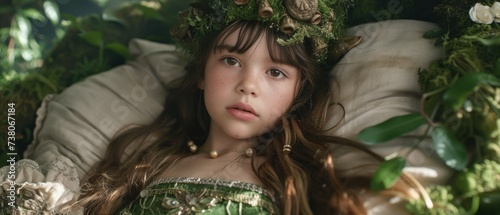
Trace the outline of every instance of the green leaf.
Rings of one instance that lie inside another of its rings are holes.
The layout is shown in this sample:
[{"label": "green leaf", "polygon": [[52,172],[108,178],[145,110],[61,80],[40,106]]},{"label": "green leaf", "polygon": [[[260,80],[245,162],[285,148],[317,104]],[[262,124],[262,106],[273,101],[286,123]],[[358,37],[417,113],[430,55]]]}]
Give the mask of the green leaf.
[{"label": "green leaf", "polygon": [[433,45],[437,47],[438,46],[442,45],[445,41],[446,40],[442,37],[438,37],[434,43]]},{"label": "green leaf", "polygon": [[22,47],[28,47],[29,43],[28,39],[31,32],[31,24],[28,19],[22,16],[16,14],[15,19],[17,23],[17,26],[19,30],[18,34],[16,36],[17,42],[18,40],[21,46]]},{"label": "green leaf", "polygon": [[33,60],[34,56],[33,51],[29,49],[24,49],[22,50],[21,51],[21,56],[25,61],[29,61]]},{"label": "green leaf", "polygon": [[467,164],[468,160],[468,155],[464,143],[461,142],[455,137],[453,133],[443,126],[438,126],[433,129],[432,134],[433,143],[435,148],[436,152],[439,156],[448,166],[453,168],[457,170],[461,170],[465,168]]},{"label": "green leaf", "polygon": [[78,30],[81,30],[81,28],[78,22],[76,17],[75,16],[71,14],[66,14],[66,13],[62,15],[64,19],[68,20],[69,21],[71,26],[72,26]]},{"label": "green leaf", "polygon": [[104,8],[109,1],[110,0],[93,0],[93,2],[97,4],[100,8]]},{"label": "green leaf", "polygon": [[106,11],[102,14],[102,17],[103,21],[112,22],[113,22],[117,23],[126,28],[128,28],[128,25],[126,21],[117,16],[113,13]]},{"label": "green leaf", "polygon": [[43,3],[43,5],[45,12],[46,15],[52,23],[53,25],[57,25],[58,24],[60,19],[59,12],[59,8],[57,4],[52,1],[48,0]]},{"label": "green leaf", "polygon": [[429,30],[424,33],[423,37],[427,39],[430,39],[439,37],[445,34],[447,32],[443,29],[441,28],[437,28]]},{"label": "green leaf", "polygon": [[80,34],[79,37],[88,43],[92,45],[97,47],[101,47],[103,42],[102,33],[98,31],[91,31]]},{"label": "green leaf", "polygon": [[15,17],[17,24],[18,29],[22,32],[28,34],[31,30],[31,24],[27,18],[23,16],[19,15],[16,15]]},{"label": "green leaf", "polygon": [[137,9],[138,9],[142,12],[144,17],[147,18],[161,20],[163,20],[163,18],[159,12],[159,11],[149,7],[142,5],[137,5]]},{"label": "green leaf", "polygon": [[381,123],[364,129],[360,132],[358,136],[358,140],[366,144],[372,145],[385,142],[409,132],[414,130],[426,123],[426,122],[423,116],[419,114],[406,114],[408,115],[397,116],[389,119]]},{"label": "green leaf", "polygon": [[371,190],[376,191],[380,191],[392,187],[396,182],[399,178],[407,161],[401,157],[396,157],[389,160],[387,160],[380,164],[373,177],[370,183]]},{"label": "green leaf", "polygon": [[488,84],[498,86],[500,86],[500,81],[493,75],[486,73],[467,73],[460,78],[445,91],[443,95],[443,102],[450,107],[456,110],[460,108],[464,102],[467,97],[471,94],[476,91],[481,84]]},{"label": "green leaf", "polygon": [[45,17],[37,10],[33,8],[29,8],[27,9],[21,10],[20,13],[21,14],[26,17],[37,20],[41,21],[45,21]]},{"label": "green leaf", "polygon": [[128,51],[128,48],[124,45],[120,43],[111,43],[105,46],[107,47],[104,48],[111,50],[116,53],[120,55],[126,59],[130,59],[131,57]]},{"label": "green leaf", "polygon": [[65,35],[66,31],[63,29],[57,28],[59,29],[55,29],[55,32],[56,38],[60,39]]}]

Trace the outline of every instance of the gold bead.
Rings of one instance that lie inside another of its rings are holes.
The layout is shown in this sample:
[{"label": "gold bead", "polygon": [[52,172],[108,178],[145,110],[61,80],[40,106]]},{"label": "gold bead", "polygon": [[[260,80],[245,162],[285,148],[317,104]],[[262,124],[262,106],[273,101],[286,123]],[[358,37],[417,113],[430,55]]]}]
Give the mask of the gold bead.
[{"label": "gold bead", "polygon": [[196,153],[197,151],[197,146],[195,145],[191,145],[190,147],[189,145],[189,149],[192,153]]},{"label": "gold bead", "polygon": [[255,151],[251,148],[248,148],[245,152],[246,157],[247,157],[249,158],[253,156],[254,152]]},{"label": "gold bead", "polygon": [[293,148],[289,145],[284,145],[283,148],[283,153],[285,154],[289,154],[291,152],[291,148]]},{"label": "gold bead", "polygon": [[212,150],[210,153],[210,157],[213,159],[217,158],[219,156],[217,151],[216,150]]},{"label": "gold bead", "polygon": [[190,151],[193,153],[197,152],[197,147],[191,139],[190,142],[189,140],[187,144],[188,146]]}]

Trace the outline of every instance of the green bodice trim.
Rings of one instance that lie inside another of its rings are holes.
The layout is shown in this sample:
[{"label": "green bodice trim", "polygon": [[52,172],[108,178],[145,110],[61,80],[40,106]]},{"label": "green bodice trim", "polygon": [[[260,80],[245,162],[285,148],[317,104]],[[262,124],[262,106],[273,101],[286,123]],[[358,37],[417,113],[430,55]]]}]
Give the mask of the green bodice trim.
[{"label": "green bodice trim", "polygon": [[122,214],[188,214],[232,214],[236,215],[247,214],[276,214],[277,210],[274,203],[274,199],[266,189],[257,185],[249,183],[237,181],[230,181],[226,180],[178,177],[163,179],[153,183],[140,192],[140,197],[119,213]]}]

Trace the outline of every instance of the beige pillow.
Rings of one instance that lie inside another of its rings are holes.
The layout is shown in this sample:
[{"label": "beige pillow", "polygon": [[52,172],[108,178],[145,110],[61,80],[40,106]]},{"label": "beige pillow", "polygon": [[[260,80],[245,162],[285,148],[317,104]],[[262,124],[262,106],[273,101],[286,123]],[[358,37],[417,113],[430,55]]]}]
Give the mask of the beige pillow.
[{"label": "beige pillow", "polygon": [[[334,68],[332,73],[335,79],[334,87],[337,91],[337,102],[343,105],[343,109],[338,105],[332,107],[329,113],[331,117],[329,123],[330,127],[338,124],[331,133],[337,135],[355,139],[360,131],[369,126],[374,125],[393,117],[419,111],[420,97],[420,88],[417,81],[419,68],[425,68],[433,61],[439,59],[442,55],[442,48],[433,46],[434,40],[423,38],[424,32],[437,27],[435,24],[421,21],[409,20],[391,20],[360,25],[346,30],[349,35],[363,36],[363,42],[350,51],[346,55]],[[441,184],[446,183],[452,172],[436,155],[431,143],[427,138],[418,148],[408,153],[417,142],[423,130],[419,130],[386,143],[370,147],[375,151],[384,156],[397,152],[407,158],[407,171],[412,173],[422,184]],[[347,164],[341,165],[354,165],[362,160],[350,157]],[[350,153],[342,152],[345,157]]]},{"label": "beige pillow", "polygon": [[[136,39],[130,43],[130,51],[137,59],[126,64],[88,78],[71,86],[59,95],[49,95],[38,111],[38,117],[33,142],[25,153],[25,158],[32,159],[42,165],[61,155],[71,159],[75,165],[80,179],[95,162],[103,158],[108,142],[119,129],[132,123],[148,123],[162,111],[164,98],[166,94],[164,84],[183,74],[183,64],[176,53],[173,46]],[[419,93],[417,81],[417,68],[426,66],[433,60],[440,56],[440,49],[432,47],[432,41],[422,38],[423,32],[436,26],[434,24],[409,20],[395,20],[363,25],[352,28],[346,31],[350,34],[363,36],[364,42],[349,52],[334,69],[333,73],[339,84],[336,88],[339,93],[338,98],[345,108],[346,114],[342,120],[334,114],[329,125],[340,123],[332,133],[338,135],[354,138],[361,129],[394,116],[415,111],[418,105]],[[434,173],[445,169],[437,159],[426,159],[433,151],[419,151],[420,161],[416,166],[423,166],[431,171],[431,182],[441,183],[441,179],[437,180]],[[373,148],[381,153],[387,153],[396,150],[404,150],[408,147],[404,141]],[[331,113],[339,113],[338,108],[332,108]]]},{"label": "beige pillow", "polygon": [[113,137],[118,130],[127,125],[134,123],[144,124],[152,121],[163,110],[163,104],[166,93],[163,81],[167,82],[177,77],[183,73],[183,65],[177,55],[174,46],[135,39],[129,45],[130,53],[138,58],[135,60],[102,73],[90,77],[81,82],[74,84],[59,95],[48,95],[38,111],[38,117],[34,133],[35,139],[25,153],[25,158],[32,159],[42,165],[61,155],[70,158],[73,162],[81,179],[93,164],[102,159],[107,148],[109,140]]}]

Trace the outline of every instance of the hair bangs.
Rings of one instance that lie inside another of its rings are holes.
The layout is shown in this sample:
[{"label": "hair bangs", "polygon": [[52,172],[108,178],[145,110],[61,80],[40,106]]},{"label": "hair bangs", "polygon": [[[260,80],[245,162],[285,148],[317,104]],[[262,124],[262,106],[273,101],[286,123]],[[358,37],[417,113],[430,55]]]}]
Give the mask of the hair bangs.
[{"label": "hair bangs", "polygon": [[309,56],[305,48],[303,43],[298,43],[291,45],[281,45],[278,43],[278,39],[288,40],[289,36],[279,31],[272,30],[266,23],[254,21],[238,22],[231,23],[216,39],[216,42],[213,47],[213,52],[217,51],[218,47],[222,46],[231,34],[238,33],[237,42],[227,50],[231,52],[243,53],[249,50],[260,39],[262,35],[266,35],[268,49],[270,58],[275,62],[279,63],[288,64],[298,68],[302,71],[307,71],[311,69],[304,65],[310,65],[310,62],[307,56]]},{"label": "hair bangs", "polygon": [[250,49],[254,44],[258,42],[259,39],[265,30],[258,22],[235,22],[231,24],[216,38],[216,42],[213,48],[213,52],[217,51],[218,47],[223,46],[228,37],[234,33],[238,33],[237,42],[231,46],[228,50],[229,52],[244,53]]},{"label": "hair bangs", "polygon": [[283,63],[284,64],[288,64],[300,69],[302,72],[309,71],[314,68],[307,67],[312,64],[308,57],[309,56],[303,43],[298,43],[290,45],[281,45],[278,43],[278,39],[282,39],[285,40],[289,38],[289,36],[280,32],[272,32],[271,29],[266,30],[267,42],[270,58],[275,62]]}]

